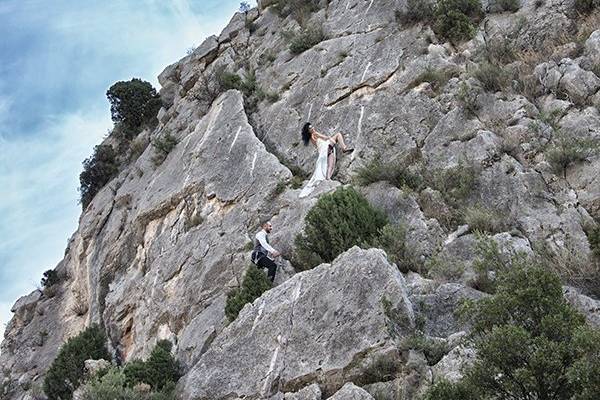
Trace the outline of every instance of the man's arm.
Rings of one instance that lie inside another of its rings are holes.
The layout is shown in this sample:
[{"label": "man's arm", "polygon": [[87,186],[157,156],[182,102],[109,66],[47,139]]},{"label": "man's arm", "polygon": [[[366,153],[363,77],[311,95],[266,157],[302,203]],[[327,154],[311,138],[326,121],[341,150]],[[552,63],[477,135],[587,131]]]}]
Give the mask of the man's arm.
[{"label": "man's arm", "polygon": [[261,231],[256,234],[256,238],[259,242],[263,248],[264,248],[270,253],[274,254],[279,253],[274,248],[267,243],[266,238],[266,233],[263,231]]}]

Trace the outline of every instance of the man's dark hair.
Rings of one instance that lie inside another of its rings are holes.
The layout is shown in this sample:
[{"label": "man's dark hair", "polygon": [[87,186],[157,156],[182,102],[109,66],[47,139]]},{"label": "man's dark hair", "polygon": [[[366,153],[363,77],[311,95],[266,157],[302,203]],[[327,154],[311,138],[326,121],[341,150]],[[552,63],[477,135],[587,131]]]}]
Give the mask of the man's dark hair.
[{"label": "man's dark hair", "polygon": [[309,144],[311,136],[311,134],[309,130],[311,126],[311,124],[312,123],[308,122],[306,123],[305,123],[302,129],[301,136],[302,134],[302,140],[305,146],[306,146]]}]

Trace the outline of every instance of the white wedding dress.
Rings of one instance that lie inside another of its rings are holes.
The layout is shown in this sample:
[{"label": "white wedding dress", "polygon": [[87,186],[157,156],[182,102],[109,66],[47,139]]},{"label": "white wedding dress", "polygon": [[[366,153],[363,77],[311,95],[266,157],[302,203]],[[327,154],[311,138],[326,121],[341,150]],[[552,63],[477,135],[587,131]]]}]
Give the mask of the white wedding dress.
[{"label": "white wedding dress", "polygon": [[[315,170],[312,176],[306,185],[302,190],[299,196],[301,198],[309,196],[317,185],[321,182],[329,178],[328,175],[328,156],[330,141],[318,138],[316,142],[317,144],[318,156],[315,167]],[[333,162],[335,162],[335,146],[333,149],[334,155]]]}]

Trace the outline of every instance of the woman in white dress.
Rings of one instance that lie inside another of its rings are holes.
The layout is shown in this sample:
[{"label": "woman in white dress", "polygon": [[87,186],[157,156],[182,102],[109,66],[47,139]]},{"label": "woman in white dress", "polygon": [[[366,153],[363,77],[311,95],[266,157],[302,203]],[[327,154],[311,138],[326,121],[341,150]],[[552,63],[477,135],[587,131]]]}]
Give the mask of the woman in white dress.
[{"label": "woman in white dress", "polygon": [[351,153],[355,149],[347,148],[342,133],[336,133],[333,137],[328,137],[319,133],[312,127],[310,123],[306,123],[302,130],[302,139],[306,147],[310,142],[317,148],[318,154],[314,172],[310,180],[300,193],[300,197],[305,197],[309,195],[320,181],[331,179],[334,170],[336,159],[336,155],[335,144],[339,143],[342,149],[343,153]]}]

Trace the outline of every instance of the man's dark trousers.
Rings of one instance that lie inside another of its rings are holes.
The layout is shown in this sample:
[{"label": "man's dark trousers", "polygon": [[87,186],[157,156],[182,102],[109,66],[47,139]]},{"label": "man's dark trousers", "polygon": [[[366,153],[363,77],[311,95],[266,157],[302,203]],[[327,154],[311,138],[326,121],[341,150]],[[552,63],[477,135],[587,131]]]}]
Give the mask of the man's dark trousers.
[{"label": "man's dark trousers", "polygon": [[275,262],[269,258],[265,256],[258,260],[257,265],[260,267],[269,269],[268,270],[268,276],[272,283],[273,282],[275,277],[277,266]]}]

